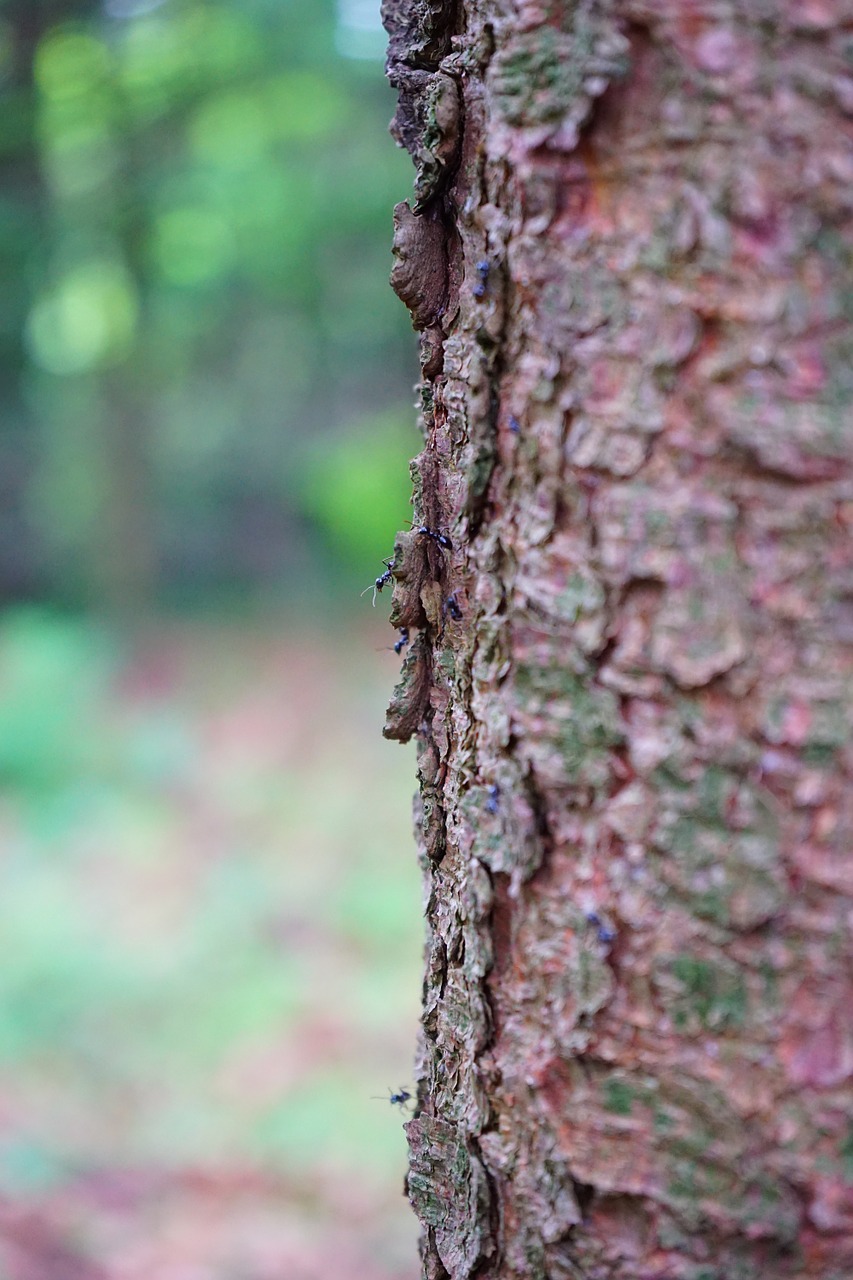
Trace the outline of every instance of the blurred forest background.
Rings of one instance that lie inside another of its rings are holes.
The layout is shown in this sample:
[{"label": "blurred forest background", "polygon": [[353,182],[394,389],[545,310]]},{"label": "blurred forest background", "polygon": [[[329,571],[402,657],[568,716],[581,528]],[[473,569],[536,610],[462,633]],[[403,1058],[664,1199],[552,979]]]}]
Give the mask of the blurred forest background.
[{"label": "blurred forest background", "polygon": [[418,876],[408,822],[413,760],[380,737],[383,707],[398,668],[392,633],[365,595],[409,508],[408,458],[418,450],[410,394],[416,366],[408,317],[387,286],[392,207],[410,189],[410,166],[386,133],[393,99],[383,80],[378,0],[0,0],[0,248],[4,285],[0,307],[0,854],[0,1280],[316,1280],[341,1272],[357,1280],[402,1280],[415,1274],[415,1226],[401,1195],[405,1152],[399,1114],[372,1096],[410,1080],[421,941]]}]

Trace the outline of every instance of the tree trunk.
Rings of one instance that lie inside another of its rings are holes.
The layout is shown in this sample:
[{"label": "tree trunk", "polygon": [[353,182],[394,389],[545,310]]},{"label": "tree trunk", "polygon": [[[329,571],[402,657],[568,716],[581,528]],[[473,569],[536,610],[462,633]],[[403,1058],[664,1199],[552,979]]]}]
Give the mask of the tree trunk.
[{"label": "tree trunk", "polygon": [[840,0],[384,0],[391,80],[400,93],[394,131],[416,161],[415,199],[395,211],[394,283],[421,334],[423,451],[413,465],[416,524],[394,547],[392,622],[413,636],[384,732],[417,741],[428,941],[416,1117],[409,1122],[409,1197],[423,1225],[424,1276],[619,1280],[848,1277],[853,1273],[852,746],[853,584],[849,325],[842,292],[853,164],[842,133],[853,90],[842,74],[853,40]]}]

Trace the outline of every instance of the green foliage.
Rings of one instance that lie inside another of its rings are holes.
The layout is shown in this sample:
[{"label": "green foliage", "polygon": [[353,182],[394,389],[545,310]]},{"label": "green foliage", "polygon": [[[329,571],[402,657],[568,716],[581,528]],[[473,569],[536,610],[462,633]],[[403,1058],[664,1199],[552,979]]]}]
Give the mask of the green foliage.
[{"label": "green foliage", "polygon": [[[386,422],[404,420],[413,361],[406,317],[388,287],[390,210],[410,185],[407,163],[386,135],[391,102],[378,57],[364,62],[340,55],[332,0],[173,0],[120,20],[78,5],[64,22],[54,8],[33,48],[31,74],[0,82],[8,133],[0,139],[0,164],[8,169],[0,216],[0,258],[9,287],[0,341],[10,404],[0,446],[27,457],[15,506],[38,551],[28,582],[65,599],[106,602],[171,584],[278,583],[328,545],[339,564],[340,548],[316,467],[301,462],[318,442],[339,507],[342,471],[350,469],[386,511],[399,505],[399,483],[383,495],[365,476],[389,478]],[[373,506],[360,513],[362,550],[349,559],[354,566],[382,555],[388,535]],[[130,569],[142,541],[151,571],[145,583]],[[23,50],[23,35],[8,23],[9,39]]]},{"label": "green foliage", "polygon": [[23,609],[5,616],[0,631],[0,786],[13,785],[37,799],[58,786],[71,786],[80,770],[92,762],[94,734],[83,729],[91,714],[93,689],[102,684],[109,670],[110,650],[105,638],[85,625],[38,609]]},{"label": "green foliage", "polygon": [[335,553],[345,564],[369,575],[373,567],[378,573],[377,548],[384,547],[384,556],[390,555],[395,532],[405,518],[410,492],[407,463],[413,451],[413,432],[401,413],[391,412],[361,421],[329,446],[319,446],[308,454],[301,486],[304,507],[324,530]]}]

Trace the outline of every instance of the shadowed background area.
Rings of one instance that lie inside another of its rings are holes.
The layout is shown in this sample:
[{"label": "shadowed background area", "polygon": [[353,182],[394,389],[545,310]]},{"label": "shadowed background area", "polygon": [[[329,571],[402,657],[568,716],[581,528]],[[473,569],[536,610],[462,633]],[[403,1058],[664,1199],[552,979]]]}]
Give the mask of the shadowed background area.
[{"label": "shadowed background area", "polygon": [[413,758],[379,734],[399,662],[380,609],[358,594],[377,574],[409,507],[407,460],[417,449],[410,385],[416,368],[408,319],[387,286],[391,208],[410,188],[409,166],[385,132],[393,101],[383,81],[378,3],[339,0],[8,0],[0,5],[0,256],[5,284],[0,315],[0,855],[2,862],[0,1005],[0,1277],[11,1280],[319,1280],[338,1273],[365,1280],[402,1280],[415,1274],[415,1226],[401,1194],[405,1160],[399,1113],[375,1096],[411,1081],[421,939],[419,879],[410,828]]}]

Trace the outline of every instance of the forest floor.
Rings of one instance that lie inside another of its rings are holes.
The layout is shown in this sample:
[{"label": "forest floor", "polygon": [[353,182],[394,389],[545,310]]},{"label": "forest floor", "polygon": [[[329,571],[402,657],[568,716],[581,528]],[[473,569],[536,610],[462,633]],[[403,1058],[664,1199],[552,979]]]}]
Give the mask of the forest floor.
[{"label": "forest floor", "polygon": [[95,624],[19,609],[0,622],[0,950],[0,1280],[414,1280],[417,1227],[401,1193],[406,1151],[399,1112],[377,1096],[411,1082],[422,940],[419,878],[410,828],[413,754],[381,739],[382,714],[399,666],[388,628],[234,624],[162,623],[124,640]]}]

